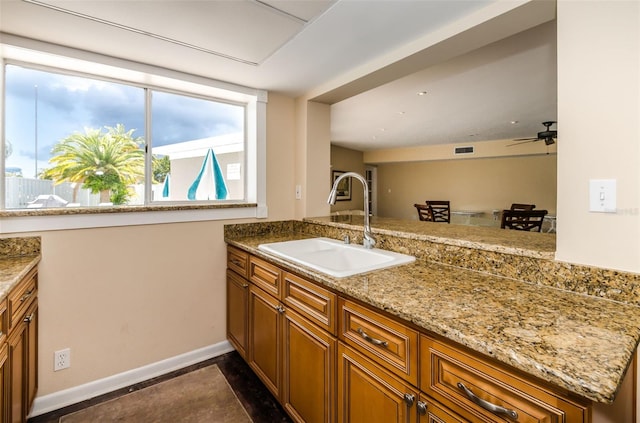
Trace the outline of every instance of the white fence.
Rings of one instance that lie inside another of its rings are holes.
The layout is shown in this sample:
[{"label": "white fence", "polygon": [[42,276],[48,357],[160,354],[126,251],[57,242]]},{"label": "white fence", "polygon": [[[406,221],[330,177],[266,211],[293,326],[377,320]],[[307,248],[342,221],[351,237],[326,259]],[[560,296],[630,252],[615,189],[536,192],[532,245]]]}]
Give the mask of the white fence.
[{"label": "white fence", "polygon": [[[56,185],[50,180],[46,180],[17,177],[6,177],[5,205],[5,209],[27,208],[30,202],[34,200],[40,195],[49,195],[53,194],[58,196],[75,206],[87,207],[88,206],[98,206],[100,202],[99,198],[99,194],[91,194],[90,190],[79,188],[74,201],[73,195],[75,184],[66,182]],[[130,199],[129,204],[143,204],[144,193],[144,186],[134,186],[136,194]]]}]

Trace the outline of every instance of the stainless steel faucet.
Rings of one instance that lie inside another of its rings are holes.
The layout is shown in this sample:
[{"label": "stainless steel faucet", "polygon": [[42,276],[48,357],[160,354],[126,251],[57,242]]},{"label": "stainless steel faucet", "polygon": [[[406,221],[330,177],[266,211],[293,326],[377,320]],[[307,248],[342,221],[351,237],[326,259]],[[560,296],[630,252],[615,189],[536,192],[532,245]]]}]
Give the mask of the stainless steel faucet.
[{"label": "stainless steel faucet", "polygon": [[374,247],[376,241],[371,232],[369,210],[369,193],[368,184],[365,178],[359,174],[354,172],[347,172],[342,174],[335,180],[328,199],[328,204],[334,205],[336,201],[338,184],[343,178],[352,177],[358,180],[363,184],[364,192],[364,233],[363,244],[365,248],[370,249]]}]

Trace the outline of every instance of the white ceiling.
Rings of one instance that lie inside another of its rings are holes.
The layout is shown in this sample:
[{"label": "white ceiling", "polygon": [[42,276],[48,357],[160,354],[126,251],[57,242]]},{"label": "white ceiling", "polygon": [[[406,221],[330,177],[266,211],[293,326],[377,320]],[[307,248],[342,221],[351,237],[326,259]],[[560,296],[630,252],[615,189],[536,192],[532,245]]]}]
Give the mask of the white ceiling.
[{"label": "white ceiling", "polygon": [[[556,119],[555,28],[554,22],[517,34],[554,19],[554,1],[507,0],[259,0],[155,0],[0,0],[0,35],[18,35],[248,86],[307,98],[332,104],[332,142],[358,150],[493,139],[528,137],[543,129],[540,121]],[[427,95],[417,96],[416,92],[427,91]]]}]

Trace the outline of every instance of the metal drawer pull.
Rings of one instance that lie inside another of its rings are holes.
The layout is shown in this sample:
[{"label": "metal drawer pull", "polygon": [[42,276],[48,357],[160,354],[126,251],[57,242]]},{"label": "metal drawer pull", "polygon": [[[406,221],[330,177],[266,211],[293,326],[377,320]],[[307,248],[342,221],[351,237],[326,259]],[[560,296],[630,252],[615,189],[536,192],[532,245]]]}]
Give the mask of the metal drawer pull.
[{"label": "metal drawer pull", "polygon": [[26,323],[31,323],[34,317],[34,313],[33,313],[28,316],[24,317],[23,321]]},{"label": "metal drawer pull", "polygon": [[366,334],[362,328],[358,328],[357,331],[364,339],[373,344],[378,346],[387,347],[389,342],[380,340],[371,337],[367,334]]},{"label": "metal drawer pull", "polygon": [[280,313],[284,313],[286,311],[284,307],[281,305],[279,305],[274,308]]},{"label": "metal drawer pull", "polygon": [[487,401],[482,399],[477,396],[463,384],[458,381],[457,386],[462,390],[463,390],[467,397],[476,404],[485,409],[493,413],[498,415],[502,414],[507,416],[515,420],[519,419],[518,418],[518,413],[515,411],[493,404]]},{"label": "metal drawer pull", "polygon": [[29,291],[24,294],[23,295],[20,299],[20,302],[23,302],[30,297],[33,293],[35,289],[35,287],[32,287]]},{"label": "metal drawer pull", "polygon": [[236,259],[230,259],[231,263],[235,265],[240,267],[244,267],[244,262],[241,261]]}]

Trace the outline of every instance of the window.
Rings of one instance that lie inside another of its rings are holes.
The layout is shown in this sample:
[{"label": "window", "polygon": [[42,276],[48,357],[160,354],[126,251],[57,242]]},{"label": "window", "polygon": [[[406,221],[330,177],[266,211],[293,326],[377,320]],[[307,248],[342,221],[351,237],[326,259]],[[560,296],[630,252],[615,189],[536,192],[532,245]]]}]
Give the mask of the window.
[{"label": "window", "polygon": [[[14,37],[7,37],[7,44],[0,44],[0,77],[5,87],[1,113],[5,117],[0,132],[5,159],[0,161],[0,186],[5,188],[0,196],[0,233],[39,230],[255,217],[266,217],[266,92],[169,70]],[[82,148],[94,155],[91,166],[81,166],[69,159]],[[54,219],[53,215],[76,215],[74,219]],[[49,224],[38,224],[50,217]],[[141,215],[149,210],[159,212]]]},{"label": "window", "polygon": [[[245,105],[219,101],[214,99],[163,91],[90,77],[57,73],[9,64],[5,69],[6,96],[5,101],[5,209],[141,205],[162,202],[244,200]],[[151,132],[146,134],[147,122],[151,122]]]}]

